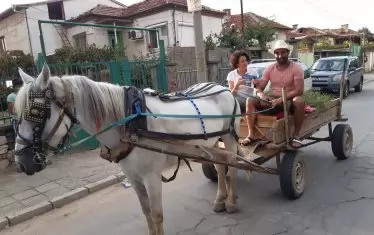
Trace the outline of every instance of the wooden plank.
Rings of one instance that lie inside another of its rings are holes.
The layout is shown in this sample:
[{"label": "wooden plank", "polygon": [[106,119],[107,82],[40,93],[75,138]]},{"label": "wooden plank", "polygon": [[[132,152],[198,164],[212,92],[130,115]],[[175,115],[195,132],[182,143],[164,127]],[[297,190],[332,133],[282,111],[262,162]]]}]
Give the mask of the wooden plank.
[{"label": "wooden plank", "polygon": [[[196,145],[187,144],[183,142],[179,141],[165,141],[150,139],[147,138],[136,142],[132,142],[126,139],[121,139],[121,144],[115,148],[111,149],[111,153],[120,153],[124,152],[120,149],[127,149],[129,145],[152,151],[180,157],[196,161],[197,162],[208,162],[216,164],[220,164],[233,167],[240,169],[254,171],[261,173],[274,174],[278,174],[276,169],[261,166],[249,161],[238,155],[232,152],[222,149],[215,148],[203,147]],[[212,160],[212,156],[219,156],[223,158],[229,159],[235,157],[238,161],[237,163],[233,163],[230,160],[226,161],[219,160],[219,158],[215,157]],[[241,160],[245,163],[239,161]]]},{"label": "wooden plank", "polygon": [[[305,115],[305,119],[300,132],[301,139],[305,139],[322,127],[330,122],[334,121],[339,120],[339,106],[340,102],[339,99],[334,99],[328,104],[327,104],[325,109],[313,112]],[[274,116],[258,115],[258,120],[261,120],[259,127],[261,131],[255,130],[254,136],[257,138],[261,138],[266,140],[271,141],[274,146],[280,145],[285,142],[286,138],[284,129],[285,123],[285,119],[278,119]],[[245,122],[242,122],[239,133],[239,138],[245,138],[248,134],[248,128]],[[292,115],[288,118],[290,129],[290,134],[292,135],[294,131],[294,125]],[[261,133],[261,132],[265,134],[265,139]]]}]

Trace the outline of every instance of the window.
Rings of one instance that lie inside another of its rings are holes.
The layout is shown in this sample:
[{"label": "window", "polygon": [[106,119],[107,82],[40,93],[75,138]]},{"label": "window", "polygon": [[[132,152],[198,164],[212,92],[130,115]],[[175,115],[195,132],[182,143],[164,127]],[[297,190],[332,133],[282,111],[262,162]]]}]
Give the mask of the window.
[{"label": "window", "polygon": [[163,23],[161,23],[156,26],[154,25],[148,28],[152,29],[156,29],[158,31],[148,31],[148,39],[147,37],[148,46],[152,46],[152,48],[159,48],[159,40],[161,39],[165,40],[166,38],[167,40],[168,32],[167,24]]},{"label": "window", "polygon": [[5,38],[6,37],[2,36],[0,38],[0,52],[2,52],[6,51]]},{"label": "window", "polygon": [[78,49],[82,49],[86,48],[87,41],[86,40],[86,32],[82,33],[81,33],[73,36],[74,43],[74,47]]},{"label": "window", "polygon": [[157,31],[150,31],[148,32],[149,38],[149,43],[152,47],[153,48],[157,48],[159,47],[158,42],[158,38]]},{"label": "window", "polygon": [[355,59],[351,61],[349,67],[350,68],[358,68],[359,66],[358,61]]},{"label": "window", "polygon": [[47,4],[48,9],[49,19],[54,20],[65,20],[65,17],[63,7],[63,2],[61,1],[57,1],[59,2],[51,2]]}]

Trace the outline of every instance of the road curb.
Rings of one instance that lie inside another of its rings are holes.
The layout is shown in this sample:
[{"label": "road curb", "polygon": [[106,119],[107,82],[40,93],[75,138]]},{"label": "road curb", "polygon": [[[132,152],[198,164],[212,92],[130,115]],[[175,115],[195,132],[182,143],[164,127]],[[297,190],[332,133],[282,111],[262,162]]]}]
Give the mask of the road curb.
[{"label": "road curb", "polygon": [[58,208],[71,203],[86,196],[115,184],[121,182],[125,177],[123,173],[118,174],[109,176],[108,177],[93,183],[91,183],[51,199],[35,205],[2,217],[0,217],[0,231],[20,223]]}]

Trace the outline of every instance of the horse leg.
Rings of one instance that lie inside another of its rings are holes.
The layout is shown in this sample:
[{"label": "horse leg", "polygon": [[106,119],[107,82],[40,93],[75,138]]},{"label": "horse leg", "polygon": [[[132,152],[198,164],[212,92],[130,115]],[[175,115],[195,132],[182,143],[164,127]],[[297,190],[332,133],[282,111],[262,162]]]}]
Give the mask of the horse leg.
[{"label": "horse leg", "polygon": [[225,166],[220,164],[216,164],[215,167],[217,171],[218,181],[218,186],[216,198],[214,202],[213,211],[217,213],[219,212],[223,212],[225,209],[225,201],[227,197],[226,178],[226,170]]},{"label": "horse leg", "polygon": [[145,186],[147,190],[148,197],[151,210],[151,214],[152,218],[155,228],[155,235],[164,235],[163,222],[163,216],[162,195],[162,189],[161,174],[151,173],[145,177],[144,180]]},{"label": "horse leg", "polygon": [[130,180],[131,183],[139,199],[140,204],[142,208],[142,210],[146,218],[149,232],[149,235],[156,235],[156,230],[152,217],[151,213],[151,209],[150,205],[149,198],[146,188],[143,183],[142,183],[138,181],[133,182]]},{"label": "horse leg", "polygon": [[[228,195],[226,203],[226,211],[229,213],[235,213],[237,210],[237,172],[237,168],[233,167],[228,167],[229,178],[228,187]],[[225,149],[234,153],[238,153],[238,144],[234,137],[229,134],[225,134],[227,135],[222,136],[222,140],[223,140],[225,145]],[[227,159],[225,159],[229,162],[235,164],[237,163],[237,159],[234,157],[230,157]]]}]

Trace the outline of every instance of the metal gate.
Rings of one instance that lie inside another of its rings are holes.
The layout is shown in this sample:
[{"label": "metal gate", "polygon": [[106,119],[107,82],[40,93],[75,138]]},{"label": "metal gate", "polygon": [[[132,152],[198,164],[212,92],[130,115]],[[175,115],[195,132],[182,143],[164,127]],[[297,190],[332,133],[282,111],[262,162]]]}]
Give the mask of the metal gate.
[{"label": "metal gate", "polygon": [[[168,88],[166,66],[166,56],[164,42],[163,40],[159,40],[159,58],[155,59],[140,61],[132,61],[124,58],[111,61],[90,62],[68,63],[48,63],[52,75],[58,76],[67,75],[84,75],[95,81],[102,81],[122,85],[132,85],[140,88],[144,88],[148,87],[166,92]],[[118,29],[133,30],[154,31],[158,34],[159,32],[155,29],[139,28],[120,26],[96,24],[92,24],[69,22],[60,22],[39,20],[38,22],[40,34],[40,40],[42,52],[39,54],[37,64],[40,72],[46,60],[46,53],[42,24],[46,24],[61,25],[94,27],[99,28]],[[99,147],[99,142],[95,139],[92,138],[91,140],[83,144],[85,148],[93,149]],[[71,139],[73,141],[77,141],[88,136],[88,133],[81,130],[77,134],[78,138]]]}]

